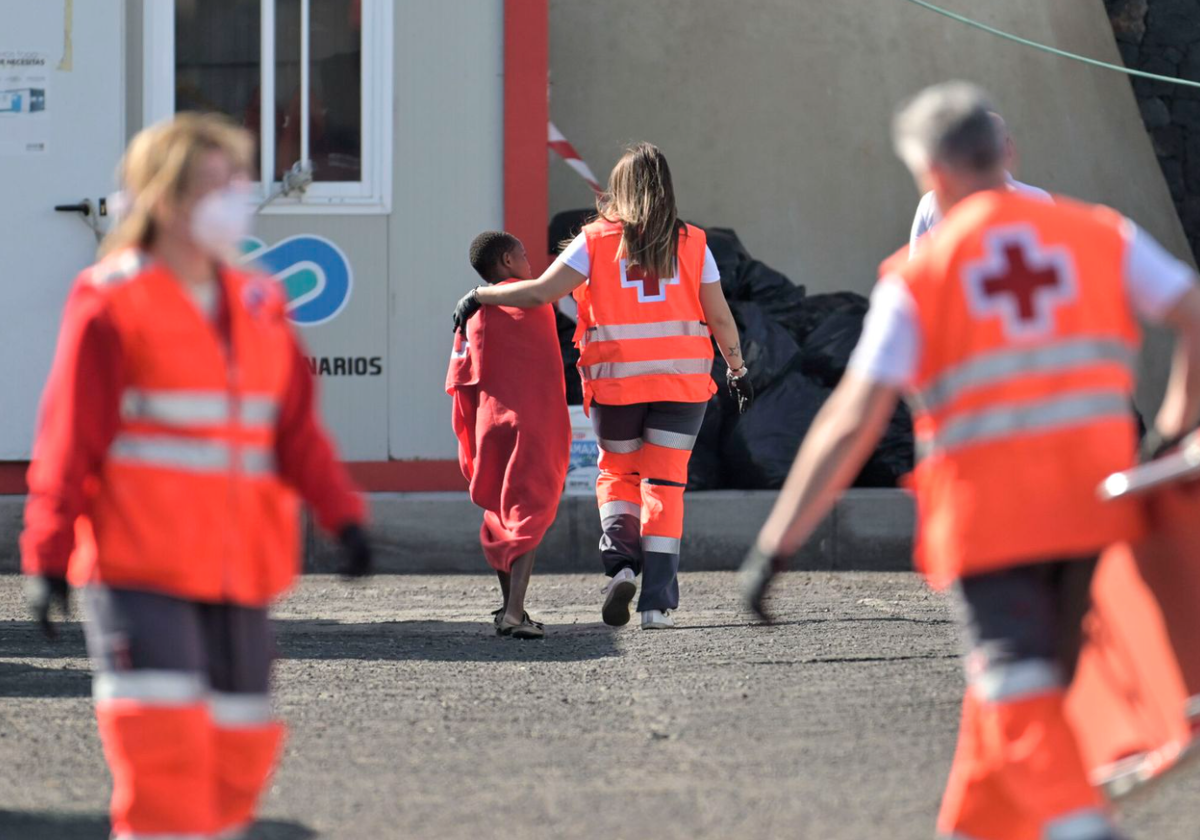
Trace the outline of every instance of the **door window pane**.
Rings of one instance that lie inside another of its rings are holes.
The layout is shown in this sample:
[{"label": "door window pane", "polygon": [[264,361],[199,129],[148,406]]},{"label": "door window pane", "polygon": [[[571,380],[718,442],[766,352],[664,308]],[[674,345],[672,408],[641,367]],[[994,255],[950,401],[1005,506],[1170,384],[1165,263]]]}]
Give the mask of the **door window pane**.
[{"label": "door window pane", "polygon": [[[362,27],[361,0],[310,0],[310,97],[309,154],[312,161],[314,181],[358,182],[362,180]],[[301,81],[300,76],[300,0],[279,0],[276,9],[276,180],[300,158]]]},{"label": "door window pane", "polygon": [[[175,111],[217,111],[228,115],[253,133],[257,141],[260,136],[260,112],[261,0],[175,0]],[[253,177],[258,178],[258,157],[256,153]]]}]

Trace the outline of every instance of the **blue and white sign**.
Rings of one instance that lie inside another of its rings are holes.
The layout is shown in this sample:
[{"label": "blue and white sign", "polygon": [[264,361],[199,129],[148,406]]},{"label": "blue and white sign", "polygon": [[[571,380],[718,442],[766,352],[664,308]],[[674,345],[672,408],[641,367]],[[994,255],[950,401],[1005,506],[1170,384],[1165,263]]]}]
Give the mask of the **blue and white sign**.
[{"label": "blue and white sign", "polygon": [[300,326],[314,326],[326,323],[337,317],[349,302],[353,287],[353,273],[349,259],[337,245],[324,237],[313,235],[297,235],[269,246],[254,237],[242,242],[243,264],[252,263],[281,282],[287,293],[289,318]]}]

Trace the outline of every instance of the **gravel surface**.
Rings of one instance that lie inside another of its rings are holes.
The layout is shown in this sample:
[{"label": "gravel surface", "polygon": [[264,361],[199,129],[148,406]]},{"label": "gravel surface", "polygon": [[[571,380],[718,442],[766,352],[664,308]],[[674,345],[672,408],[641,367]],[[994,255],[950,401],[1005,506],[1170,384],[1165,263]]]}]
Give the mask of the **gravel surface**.
[{"label": "gravel surface", "polygon": [[[310,838],[630,838],[799,838],[803,840],[928,840],[952,752],[961,690],[957,643],[945,600],[907,573],[792,573],[783,578],[774,603],[784,621],[775,627],[750,626],[737,607],[731,572],[683,575],[684,608],[676,631],[609,630],[599,622],[601,576],[550,575],[534,578],[530,611],[549,626],[545,642],[503,641],[492,636],[488,614],[498,603],[498,588],[485,576],[382,576],[353,587],[324,576],[310,576],[276,612],[281,658],[276,672],[280,708],[292,727],[286,755],[264,807],[256,837],[283,840]],[[48,644],[24,618],[18,577],[0,575],[0,839],[104,839],[108,782],[90,708],[87,664],[79,625],[68,625],[60,643]],[[1137,839],[1192,840],[1200,836],[1200,771],[1188,770],[1128,809],[1126,826]]]}]

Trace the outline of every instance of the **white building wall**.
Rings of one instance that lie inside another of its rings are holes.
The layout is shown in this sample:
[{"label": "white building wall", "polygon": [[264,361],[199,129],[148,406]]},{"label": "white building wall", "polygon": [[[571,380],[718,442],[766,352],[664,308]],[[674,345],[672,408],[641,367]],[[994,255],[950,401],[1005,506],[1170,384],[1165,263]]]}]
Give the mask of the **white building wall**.
[{"label": "white building wall", "polygon": [[503,226],[503,17],[501,0],[465,3],[438,0],[408,0],[397,6],[395,54],[395,142],[393,211],[388,228],[390,296],[390,451],[392,458],[453,458],[457,450],[450,427],[450,403],[443,390],[452,337],[450,314],[459,297],[479,282],[467,260],[469,242],[478,232]]}]

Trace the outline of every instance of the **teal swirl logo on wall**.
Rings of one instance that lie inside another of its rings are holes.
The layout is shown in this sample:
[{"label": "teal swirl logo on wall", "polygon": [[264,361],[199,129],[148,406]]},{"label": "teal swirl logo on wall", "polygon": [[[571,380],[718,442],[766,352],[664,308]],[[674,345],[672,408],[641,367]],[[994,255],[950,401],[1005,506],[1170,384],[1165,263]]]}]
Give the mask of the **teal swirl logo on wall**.
[{"label": "teal swirl logo on wall", "polygon": [[351,296],[353,285],[353,276],[350,263],[344,252],[333,242],[323,237],[312,235],[297,235],[269,246],[259,239],[249,237],[241,243],[242,264],[251,264],[271,275],[283,285],[287,293],[289,318],[300,326],[315,326],[332,320],[344,309]]}]

